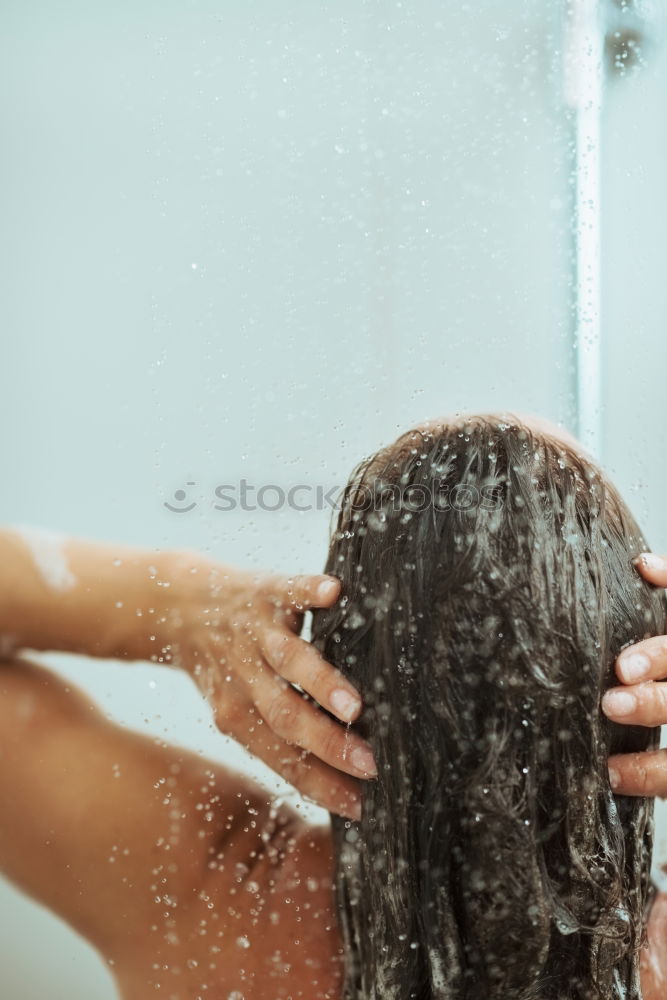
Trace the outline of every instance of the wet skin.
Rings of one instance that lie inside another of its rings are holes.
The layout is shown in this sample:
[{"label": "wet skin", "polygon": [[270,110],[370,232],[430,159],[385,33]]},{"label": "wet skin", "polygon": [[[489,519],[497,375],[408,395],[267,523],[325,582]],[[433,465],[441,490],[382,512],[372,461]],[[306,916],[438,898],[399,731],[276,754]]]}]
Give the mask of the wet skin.
[{"label": "wet skin", "polygon": [[3,874],[27,894],[59,916],[94,947],[117,982],[123,1000],[141,1000],[158,995],[168,1000],[241,1000],[275,1000],[302,997],[311,1000],[331,1000],[339,995],[339,950],[331,884],[331,856],[328,827],[310,828],[295,809],[284,803],[273,816],[270,793],[248,777],[197,754],[111,722],[85,692],[39,663],[24,657],[0,660],[0,862]]}]

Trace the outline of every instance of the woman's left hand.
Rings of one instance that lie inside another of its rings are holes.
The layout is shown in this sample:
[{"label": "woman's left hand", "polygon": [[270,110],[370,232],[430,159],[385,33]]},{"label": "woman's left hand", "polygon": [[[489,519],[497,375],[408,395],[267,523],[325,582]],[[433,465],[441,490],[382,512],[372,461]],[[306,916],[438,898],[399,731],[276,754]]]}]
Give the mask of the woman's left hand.
[{"label": "woman's left hand", "polygon": [[287,577],[258,574],[213,562],[197,552],[181,551],[166,554],[161,602],[152,623],[154,660],[179,666],[191,675],[211,706],[217,727],[256,755],[303,794],[330,811],[359,819],[360,779],[376,776],[369,744],[321,710],[322,705],[345,724],[357,718],[362,706],[358,693],[340,671],[325,662],[313,646],[298,636],[306,609],[333,605],[339,596],[340,584],[337,578],[323,575]]},{"label": "woman's left hand", "polygon": [[[616,660],[616,673],[624,685],[607,690],[602,700],[602,709],[609,718],[618,723],[655,727],[667,723],[667,684],[654,683],[667,679],[667,636],[657,636],[642,641],[624,649]],[[614,755],[609,758],[610,780],[615,793],[625,795],[667,797],[667,748],[652,751]],[[637,562],[637,567],[644,578],[659,587],[667,587],[667,558],[650,553],[644,553]]]}]

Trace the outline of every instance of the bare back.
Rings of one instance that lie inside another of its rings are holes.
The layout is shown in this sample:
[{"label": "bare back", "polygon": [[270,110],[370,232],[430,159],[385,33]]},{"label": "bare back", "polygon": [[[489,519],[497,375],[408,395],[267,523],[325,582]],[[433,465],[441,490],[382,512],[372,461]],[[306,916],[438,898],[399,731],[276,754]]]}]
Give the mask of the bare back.
[{"label": "bare back", "polygon": [[166,1000],[274,1000],[340,1000],[342,979],[342,946],[336,921],[332,885],[332,847],[329,827],[309,826],[289,809],[257,857],[238,860],[243,852],[225,850],[225,868],[211,872],[196,895],[197,903],[178,916],[175,944],[147,949],[145,939],[126,955],[122,969],[117,969],[117,981],[123,1000],[141,1000],[155,992],[157,981]]}]

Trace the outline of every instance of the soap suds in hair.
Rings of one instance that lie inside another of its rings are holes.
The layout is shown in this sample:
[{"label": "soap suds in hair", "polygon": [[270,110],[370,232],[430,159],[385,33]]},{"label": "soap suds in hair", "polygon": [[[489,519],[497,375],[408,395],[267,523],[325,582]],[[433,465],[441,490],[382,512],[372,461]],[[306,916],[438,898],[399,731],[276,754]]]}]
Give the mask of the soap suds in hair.
[{"label": "soap suds in hair", "polygon": [[65,536],[51,530],[25,525],[11,525],[11,531],[19,535],[30,551],[36,566],[45,582],[52,590],[65,591],[72,589],[77,581],[69,568],[64,550],[67,540]]}]

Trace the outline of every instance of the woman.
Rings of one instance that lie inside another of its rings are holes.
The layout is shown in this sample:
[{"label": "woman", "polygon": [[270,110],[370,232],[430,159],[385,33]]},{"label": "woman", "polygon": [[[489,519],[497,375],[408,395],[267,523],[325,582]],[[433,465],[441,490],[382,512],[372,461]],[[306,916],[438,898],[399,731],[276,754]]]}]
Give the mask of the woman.
[{"label": "woman", "polygon": [[[650,808],[642,797],[666,790],[652,727],[665,720],[657,679],[667,674],[664,643],[649,637],[665,631],[664,594],[632,578],[630,559],[645,546],[626,508],[571,440],[539,421],[488,417],[433,424],[401,439],[353,478],[332,544],[328,569],[343,580],[343,599],[315,591],[327,578],[261,581],[190,554],[151,554],[13,531],[3,533],[0,626],[7,656],[0,666],[0,866],[17,885],[56,912],[95,946],[110,965],[125,1000],[157,995],[177,1000],[216,996],[239,998],[438,997],[641,997],[663,996],[664,898],[653,900],[639,983],[638,954],[651,848]],[[210,700],[219,725],[333,814],[333,827],[309,827],[292,808],[273,806],[261,786],[223,766],[111,724],[81,693],[18,653],[23,646],[160,662],[188,670]],[[641,640],[633,649],[648,656],[648,673],[630,689],[637,701],[625,728],[606,722],[596,710],[615,661],[619,680],[630,681],[620,647]],[[410,493],[376,511],[363,504],[427,482],[439,503],[421,508]],[[333,668],[295,634],[306,607],[317,607],[314,636]],[[479,490],[478,507],[459,494],[447,510],[440,487],[462,483]],[[355,768],[351,750],[365,748],[364,736],[377,754],[378,780],[367,762]],[[365,710],[345,713],[332,691],[354,695],[359,687]],[[286,682],[296,684],[340,720],[360,720],[348,731]],[[667,585],[667,570],[642,565],[640,571],[657,585]],[[620,780],[615,797],[604,777],[607,752]]]}]

